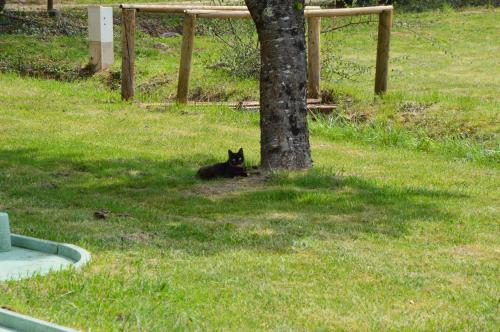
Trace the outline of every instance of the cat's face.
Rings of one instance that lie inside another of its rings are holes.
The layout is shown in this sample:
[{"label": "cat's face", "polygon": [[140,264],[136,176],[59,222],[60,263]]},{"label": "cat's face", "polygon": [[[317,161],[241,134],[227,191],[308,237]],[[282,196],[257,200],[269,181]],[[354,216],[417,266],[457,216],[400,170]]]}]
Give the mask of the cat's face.
[{"label": "cat's face", "polygon": [[244,157],[243,150],[241,147],[237,153],[234,153],[230,150],[228,150],[229,162],[232,166],[243,166],[244,164]]}]

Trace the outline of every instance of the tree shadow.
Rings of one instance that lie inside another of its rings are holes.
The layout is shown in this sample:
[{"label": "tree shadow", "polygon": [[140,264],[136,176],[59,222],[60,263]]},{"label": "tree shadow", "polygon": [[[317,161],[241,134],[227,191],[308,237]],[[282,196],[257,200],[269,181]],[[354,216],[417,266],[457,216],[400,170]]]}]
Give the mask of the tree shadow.
[{"label": "tree shadow", "polygon": [[[397,187],[377,184],[373,181],[355,176],[338,176],[326,170],[316,169],[305,173],[277,174],[267,177],[203,182],[195,178],[196,167],[215,161],[209,154],[183,155],[170,160],[128,159],[86,159],[81,156],[68,154],[50,157],[29,149],[0,150],[0,209],[10,212],[14,231],[26,235],[83,245],[92,250],[133,250],[144,247],[172,250],[181,250],[193,255],[205,255],[230,250],[245,249],[286,252],[315,240],[343,239],[375,234],[379,236],[398,237],[409,234],[415,223],[448,220],[454,218],[445,208],[447,201],[464,197],[462,194],[419,187]],[[94,211],[100,211],[105,215],[100,220],[94,216]]]}]

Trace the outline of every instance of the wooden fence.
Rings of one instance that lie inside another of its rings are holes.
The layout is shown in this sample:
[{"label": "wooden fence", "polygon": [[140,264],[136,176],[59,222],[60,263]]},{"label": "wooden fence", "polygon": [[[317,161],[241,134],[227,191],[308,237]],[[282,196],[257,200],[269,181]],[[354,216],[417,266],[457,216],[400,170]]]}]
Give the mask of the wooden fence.
[{"label": "wooden fence", "polygon": [[[245,6],[159,5],[134,5],[122,4],[122,60],[121,91],[123,99],[128,100],[133,99],[135,86],[135,24],[137,11],[173,14],[183,14],[184,18],[177,95],[177,102],[182,103],[187,103],[195,30],[196,18],[236,19],[247,19],[252,17]],[[376,63],[375,94],[384,94],[387,90],[389,53],[391,31],[393,16],[393,6],[383,6],[337,9],[321,9],[317,7],[307,6],[304,13],[308,23],[308,97],[313,98],[319,98],[321,93],[320,86],[320,49],[321,17],[340,17],[379,14],[378,37]]]}]

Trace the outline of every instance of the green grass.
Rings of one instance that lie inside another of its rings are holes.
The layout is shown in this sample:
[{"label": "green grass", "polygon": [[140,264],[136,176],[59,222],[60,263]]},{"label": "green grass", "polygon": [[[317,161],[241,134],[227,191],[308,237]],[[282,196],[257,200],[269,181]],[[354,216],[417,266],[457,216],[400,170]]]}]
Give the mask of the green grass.
[{"label": "green grass", "polygon": [[[333,100],[339,104],[337,113],[327,126],[342,130],[340,137],[352,137],[353,128],[362,138],[385,145],[389,136],[394,144],[394,133],[403,133],[404,139],[397,139],[397,145],[422,151],[449,152],[452,145],[455,157],[495,163],[499,161],[499,114],[500,102],[497,91],[500,85],[497,55],[500,50],[500,39],[496,33],[497,10],[476,10],[459,12],[449,11],[417,14],[397,13],[392,41],[392,58],[389,91],[383,100],[373,100],[373,85],[376,39],[376,24],[358,25],[323,35],[323,90],[333,90]],[[1,45],[8,63],[16,71],[34,68],[53,72],[52,76],[77,76],[79,68],[84,66],[87,59],[86,36],[78,27],[84,20],[77,18],[86,13],[81,10],[73,10],[71,16],[76,23],[67,22],[69,29],[63,29],[65,22],[52,26],[44,20],[39,28],[51,31],[71,31],[71,36],[38,37],[22,35],[3,35]],[[152,37],[140,30],[137,37],[137,87],[136,100],[144,102],[172,101],[175,97],[181,38]],[[224,71],[207,69],[209,63],[216,62],[221,52],[227,52],[222,43],[212,37],[202,35],[196,38],[191,85],[191,99],[206,100],[237,100],[258,98],[258,82],[251,79],[243,80],[229,76]],[[344,63],[354,62],[364,66],[365,71],[349,80],[327,75],[334,64],[326,60],[331,53],[341,56]],[[138,23],[156,27],[157,31],[177,29],[181,23],[178,18],[163,15],[139,14]],[[105,75],[98,75],[93,81],[103,89],[118,88],[120,44],[114,45],[117,61],[113,68],[115,80],[111,80]],[[208,20],[198,20],[200,30],[207,26]],[[323,19],[323,30],[327,30],[332,21]],[[116,41],[120,40],[120,27],[115,26]],[[159,21],[147,21],[152,17],[163,17],[163,24]],[[347,22],[339,20],[339,26]],[[30,33],[38,30],[31,27]]]},{"label": "green grass", "polygon": [[[249,165],[259,164],[258,116],[221,107],[172,107],[147,110],[119,100],[119,91],[109,88],[104,75],[68,82],[18,76],[14,73],[0,73],[0,210],[9,212],[14,233],[77,244],[91,251],[94,260],[80,273],[64,272],[22,281],[0,284],[0,305],[22,313],[80,329],[98,331],[123,330],[152,331],[181,330],[497,330],[499,324],[500,258],[498,209],[500,205],[498,151],[498,68],[493,57],[497,49],[492,31],[498,13],[461,14],[453,12],[404,16],[420,23],[437,38],[448,41],[452,58],[398,30],[393,39],[394,56],[410,55],[393,66],[399,75],[392,74],[390,94],[382,100],[373,101],[370,73],[358,82],[325,82],[326,87],[335,87],[342,109],[334,117],[310,123],[314,168],[310,171],[231,181],[202,182],[193,177],[198,167],[224,158],[227,149],[244,147]],[[139,101],[158,101],[174,93],[179,39],[152,38],[141,34],[138,51],[138,85],[163,74],[174,81],[149,93],[138,92]],[[83,65],[85,58],[85,36],[39,38],[35,36],[2,35],[0,46],[10,57],[25,44],[26,55],[57,62],[68,53],[68,64]],[[257,95],[257,82],[235,80],[222,72],[204,70],[203,58],[220,49],[218,44],[202,36],[197,42],[192,84],[206,91],[235,90],[234,98]],[[371,63],[373,40],[365,27],[355,27],[322,40],[340,42],[345,57]],[[402,104],[433,104],[413,117],[406,115]],[[463,124],[477,128],[468,138],[449,130]],[[152,46],[159,40],[172,49],[164,54]],[[94,219],[95,210],[109,210],[108,219]],[[363,111],[367,120],[354,121]],[[66,45],[64,53],[54,45]]]}]

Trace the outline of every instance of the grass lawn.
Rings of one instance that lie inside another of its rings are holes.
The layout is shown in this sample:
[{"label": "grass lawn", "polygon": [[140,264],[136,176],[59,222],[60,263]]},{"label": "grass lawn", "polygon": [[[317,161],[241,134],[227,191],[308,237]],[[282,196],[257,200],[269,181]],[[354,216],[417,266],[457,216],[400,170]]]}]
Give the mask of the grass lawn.
[{"label": "grass lawn", "polygon": [[[222,107],[174,107],[145,110],[132,103],[122,102],[105,75],[68,82],[0,73],[0,210],[9,212],[14,233],[76,244],[90,250],[94,260],[80,273],[64,272],[27,280],[0,284],[0,306],[63,325],[91,331],[238,330],[462,330],[496,331],[500,323],[500,225],[498,216],[500,203],[499,133],[499,45],[497,11],[432,13],[401,15],[434,38],[434,45],[403,28],[395,29],[390,93],[382,100],[373,100],[370,70],[353,81],[334,79],[324,82],[325,89],[334,88],[340,111],[332,117],[310,122],[314,167],[311,171],[205,183],[193,177],[198,167],[224,158],[228,148],[244,147],[249,165],[259,164],[259,116]],[[85,33],[68,36],[42,37],[35,34],[0,34],[0,49],[11,59],[20,50],[35,63],[49,63],[63,70],[86,60]],[[138,85],[166,76],[168,83],[138,92],[138,101],[167,100],[174,92],[180,38],[152,37],[143,33],[138,48]],[[203,59],[220,51],[220,44],[202,36],[197,40],[193,86],[205,93],[234,91],[233,99],[256,95],[257,83],[252,80],[236,80],[221,71],[206,70]],[[324,50],[338,42],[346,58],[369,66],[374,56],[373,26],[354,26],[323,38]],[[107,219],[94,219],[94,211],[106,211]]]}]

